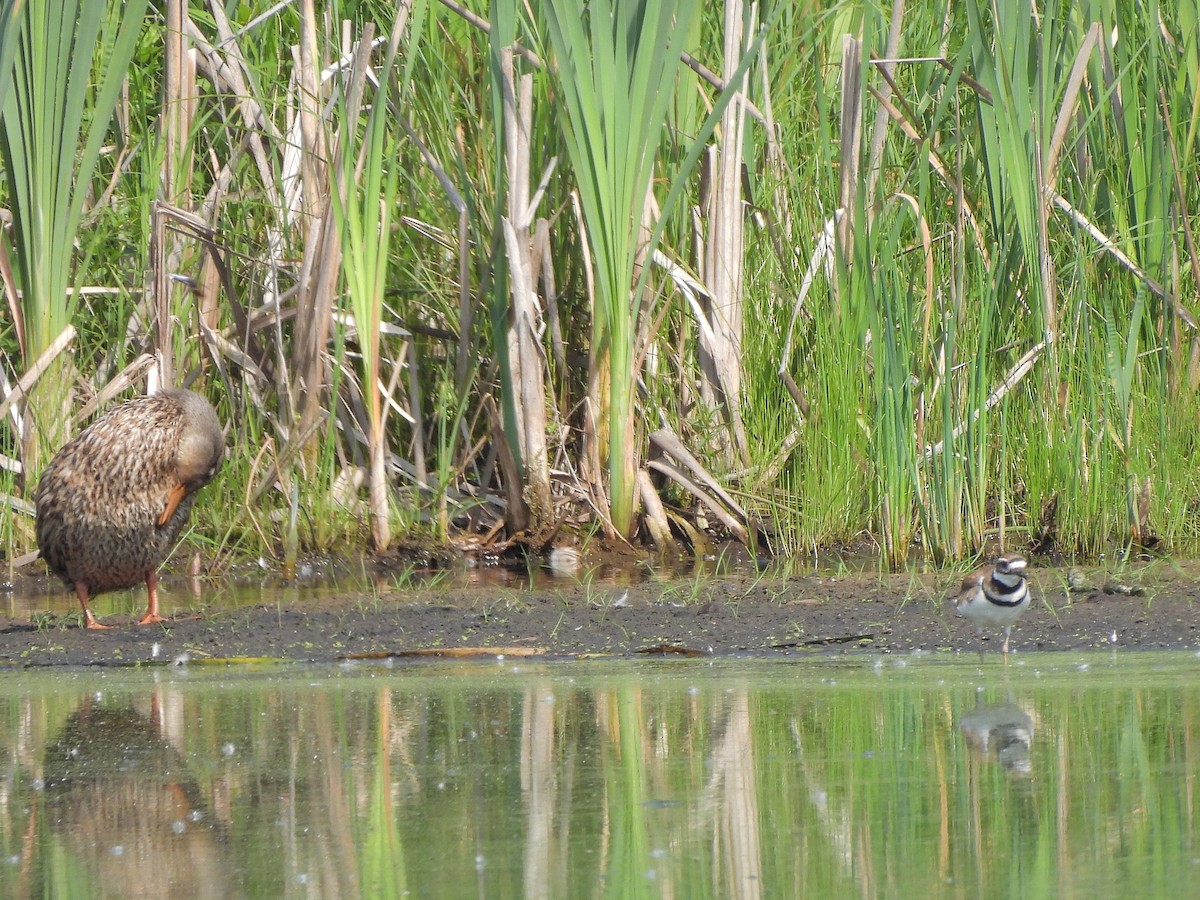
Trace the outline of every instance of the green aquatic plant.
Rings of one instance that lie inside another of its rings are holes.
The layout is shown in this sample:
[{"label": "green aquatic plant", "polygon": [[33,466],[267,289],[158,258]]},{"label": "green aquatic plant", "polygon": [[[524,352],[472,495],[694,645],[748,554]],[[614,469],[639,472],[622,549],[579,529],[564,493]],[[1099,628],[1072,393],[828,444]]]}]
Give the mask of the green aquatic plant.
[{"label": "green aquatic plant", "polygon": [[[732,6],[498,2],[481,11],[421,2],[392,9],[350,0],[329,11],[331,30],[309,6],[188,8],[185,28],[198,67],[190,88],[166,83],[165,21],[136,3],[77,5],[45,48],[46,73],[71,64],[58,113],[21,118],[17,97],[51,97],[17,84],[18,27],[54,3],[0,3],[0,73],[9,148],[22,153],[36,126],[60,139],[46,183],[71,188],[52,197],[5,161],[1,203],[11,211],[9,316],[0,318],[3,399],[57,427],[145,389],[154,353],[169,343],[175,373],[213,398],[229,428],[230,464],[198,508],[192,543],[220,569],[243,555],[282,560],[405,537],[448,541],[504,535],[535,547],[553,529],[612,529],[641,542],[633,496],[644,430],[670,429],[741,506],[772,553],[813,555],[836,545],[949,561],[1027,542],[1092,556],[1135,539],[1184,554],[1200,548],[1200,488],[1193,423],[1200,411],[1194,366],[1196,265],[1189,211],[1198,207],[1195,3],[969,4],[887,9],[855,1],[778,6],[727,55]],[[747,445],[731,455],[727,421],[710,397],[704,283],[717,234],[715,187],[736,157],[740,186],[740,409]],[[36,432],[6,407],[0,425],[1,542],[10,561],[33,549],[28,489],[39,468],[26,443]],[[519,413],[510,396],[523,386],[509,353],[512,288],[503,218],[510,218],[529,278],[523,352],[541,378]],[[545,530],[522,533],[516,513],[528,485],[521,432],[544,441]],[[27,251],[34,211],[57,203],[45,301]],[[698,519],[694,499],[655,473],[650,483],[681,530]],[[364,306],[339,308],[341,260],[329,245],[357,215],[345,286]],[[520,146],[531,222],[519,221],[507,204]],[[354,188],[338,220],[328,192],[349,170]],[[506,112],[501,65],[511,58],[513,98],[529,96]],[[32,345],[48,338],[58,356],[42,371]],[[744,122],[721,118],[735,81]],[[344,101],[356,77],[364,100],[352,117]],[[163,227],[180,254],[150,252]],[[75,401],[35,397],[56,381]],[[163,111],[194,109],[182,133]],[[381,42],[354,55],[368,25]],[[163,278],[171,285],[165,306],[152,293]],[[170,179],[176,210],[158,203]],[[500,436],[517,457],[506,472]]]},{"label": "green aquatic plant", "polygon": [[641,225],[670,101],[674,94],[684,42],[701,4],[691,0],[646,7],[626,0],[602,0],[584,8],[571,0],[550,0],[544,10],[556,61],[556,80],[565,108],[565,142],[574,168],[594,266],[595,298],[592,321],[593,378],[602,390],[602,416],[607,443],[611,525],[624,537],[632,533],[636,453],[634,403],[634,335],[644,282],[634,287]]},{"label": "green aquatic plant", "polygon": [[76,240],[94,187],[92,181],[113,122],[113,114],[142,26],[147,0],[107,4],[64,0],[29,0],[6,5],[0,24],[0,116],[0,149],[12,217],[12,272],[20,295],[9,299],[26,373],[41,373],[27,391],[22,452],[27,483],[32,484],[50,455],[67,439],[72,410],[71,393],[75,374],[65,351],[74,334],[72,324],[86,267],[76,261]]}]

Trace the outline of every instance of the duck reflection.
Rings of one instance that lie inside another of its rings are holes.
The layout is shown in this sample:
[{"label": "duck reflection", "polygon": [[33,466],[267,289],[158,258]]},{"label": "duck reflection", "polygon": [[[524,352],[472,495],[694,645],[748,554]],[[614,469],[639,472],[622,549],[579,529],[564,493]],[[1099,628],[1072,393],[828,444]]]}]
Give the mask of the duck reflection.
[{"label": "duck reflection", "polygon": [[1031,773],[1030,748],[1034,732],[1034,719],[1022,708],[1011,702],[1000,704],[980,704],[960,718],[958,726],[967,744],[984,759],[995,759],[1006,772],[1015,777],[1028,777]]},{"label": "duck reflection", "polygon": [[118,708],[88,705],[71,715],[55,741],[46,748],[44,770],[46,808],[51,829],[84,866],[90,878],[89,890],[97,896],[130,897],[223,897],[232,894],[225,865],[221,830],[207,812],[197,784],[189,775],[184,758],[162,734],[155,720],[130,707]]}]

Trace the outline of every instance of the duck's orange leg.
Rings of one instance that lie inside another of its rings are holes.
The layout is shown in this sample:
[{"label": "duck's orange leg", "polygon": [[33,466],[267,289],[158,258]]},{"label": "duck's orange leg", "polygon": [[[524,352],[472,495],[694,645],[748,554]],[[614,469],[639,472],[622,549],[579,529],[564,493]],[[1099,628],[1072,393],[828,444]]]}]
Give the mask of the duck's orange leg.
[{"label": "duck's orange leg", "polygon": [[158,608],[157,587],[157,576],[156,572],[152,570],[146,575],[146,583],[148,591],[148,606],[145,613],[138,623],[141,625],[159,623],[167,620],[159,614]]},{"label": "duck's orange leg", "polygon": [[82,607],[84,617],[85,627],[89,629],[106,629],[110,627],[102,624],[98,622],[90,608],[88,601],[89,597],[89,592],[86,584],[81,581],[75,581],[75,590]]}]

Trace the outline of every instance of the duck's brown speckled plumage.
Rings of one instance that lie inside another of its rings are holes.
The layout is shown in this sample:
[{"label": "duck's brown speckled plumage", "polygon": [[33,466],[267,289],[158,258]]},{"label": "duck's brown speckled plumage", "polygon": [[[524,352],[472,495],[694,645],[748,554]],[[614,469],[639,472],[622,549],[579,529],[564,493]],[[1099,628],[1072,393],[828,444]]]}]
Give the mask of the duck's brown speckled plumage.
[{"label": "duck's brown speckled plumage", "polygon": [[207,400],[188,390],[169,390],[116,407],[65,445],[45,469],[35,495],[37,540],[49,568],[77,591],[88,627],[97,627],[86,600],[89,596],[146,582],[151,594],[144,622],[159,621],[155,591],[157,567],[167,555],[188,518],[197,490],[212,481],[224,456],[224,436],[215,412]]}]

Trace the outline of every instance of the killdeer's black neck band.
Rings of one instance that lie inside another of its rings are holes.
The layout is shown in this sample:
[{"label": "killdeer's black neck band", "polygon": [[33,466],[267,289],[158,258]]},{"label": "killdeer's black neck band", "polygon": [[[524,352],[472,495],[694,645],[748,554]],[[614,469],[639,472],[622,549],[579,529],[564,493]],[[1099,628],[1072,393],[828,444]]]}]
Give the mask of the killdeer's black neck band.
[{"label": "killdeer's black neck band", "polygon": [[1009,608],[1021,605],[1025,600],[1028,594],[1028,589],[1021,583],[1013,588],[1006,588],[998,592],[994,591],[991,586],[986,586],[984,592],[988,601],[995,605]]}]

